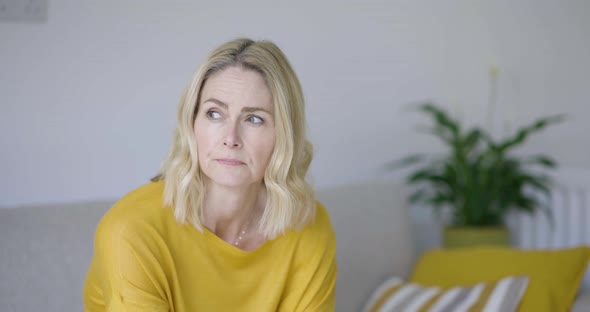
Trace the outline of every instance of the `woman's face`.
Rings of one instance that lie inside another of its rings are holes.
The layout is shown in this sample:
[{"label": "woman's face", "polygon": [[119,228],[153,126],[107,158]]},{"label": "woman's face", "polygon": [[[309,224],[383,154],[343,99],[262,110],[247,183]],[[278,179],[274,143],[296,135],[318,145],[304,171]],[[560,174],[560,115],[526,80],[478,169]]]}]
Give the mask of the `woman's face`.
[{"label": "woman's face", "polygon": [[271,94],[263,78],[259,73],[239,67],[229,67],[214,74],[209,77],[202,88],[194,128],[198,149],[199,165],[204,174],[213,182],[221,185],[233,187],[249,185],[262,182],[265,170],[274,148],[275,140],[274,115],[274,107]]}]

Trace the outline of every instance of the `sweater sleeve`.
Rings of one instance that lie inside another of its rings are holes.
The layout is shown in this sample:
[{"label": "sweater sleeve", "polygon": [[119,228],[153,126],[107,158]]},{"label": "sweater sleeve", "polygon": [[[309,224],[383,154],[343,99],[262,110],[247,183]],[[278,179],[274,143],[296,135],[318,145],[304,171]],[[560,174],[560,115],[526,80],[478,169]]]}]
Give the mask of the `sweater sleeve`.
[{"label": "sweater sleeve", "polygon": [[[157,250],[150,242],[150,233],[142,233],[141,228],[128,223],[116,222],[105,218],[98,225],[95,237],[94,274],[97,286],[102,294],[104,310],[113,312],[126,311],[169,311],[169,306],[166,299],[166,287],[161,284],[165,282],[165,275],[158,262]],[[86,311],[90,311],[88,306]]]},{"label": "sweater sleeve", "polygon": [[285,290],[285,296],[280,306],[280,311],[335,311],[335,290],[337,274],[337,265],[335,256],[336,248],[336,238],[327,213],[322,205],[318,203],[316,221],[312,226],[304,230],[295,257],[295,263]]}]

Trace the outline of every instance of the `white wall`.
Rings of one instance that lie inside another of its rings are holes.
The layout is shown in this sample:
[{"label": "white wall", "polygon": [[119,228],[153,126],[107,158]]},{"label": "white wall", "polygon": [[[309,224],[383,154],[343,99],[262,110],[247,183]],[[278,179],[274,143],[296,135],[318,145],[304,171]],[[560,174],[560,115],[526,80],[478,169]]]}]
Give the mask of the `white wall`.
[{"label": "white wall", "polygon": [[0,173],[0,208],[36,203],[63,202],[101,198],[117,198],[154,175],[168,150],[175,120],[177,102],[184,86],[207,52],[222,42],[240,36],[274,40],[289,57],[302,82],[306,96],[309,134],[317,149],[311,172],[316,185],[321,187],[380,176],[379,165],[414,151],[436,151],[440,147],[431,138],[415,133],[416,123],[425,121],[416,114],[403,111],[407,103],[431,99],[461,112],[470,123],[485,121],[489,65],[495,62],[500,68],[499,118],[510,118],[518,125],[542,115],[563,112],[570,114],[571,120],[529,141],[527,152],[550,152],[566,167],[589,167],[590,149],[588,142],[590,108],[589,104],[590,42],[584,35],[590,33],[590,2],[586,1],[425,1],[420,4],[334,2],[330,5],[302,4],[296,7],[266,3],[232,4],[212,1],[204,6],[190,1],[85,1],[49,0],[49,20],[42,24],[0,23]]}]

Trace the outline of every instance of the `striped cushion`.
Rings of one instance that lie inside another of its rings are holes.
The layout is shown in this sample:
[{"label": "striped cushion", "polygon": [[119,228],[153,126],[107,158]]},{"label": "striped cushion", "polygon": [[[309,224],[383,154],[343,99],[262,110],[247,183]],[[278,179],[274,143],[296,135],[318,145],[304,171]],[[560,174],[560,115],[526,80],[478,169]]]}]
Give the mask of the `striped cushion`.
[{"label": "striped cushion", "polygon": [[484,282],[469,286],[460,286],[447,288],[435,287],[430,287],[414,283],[409,283],[398,277],[392,277],[380,285],[373,293],[363,310],[365,312],[395,312],[399,311],[408,312],[416,311],[445,312],[449,311],[456,312],[468,311],[503,312],[512,312],[516,310],[526,288],[528,284],[528,276],[509,276],[494,282]]}]

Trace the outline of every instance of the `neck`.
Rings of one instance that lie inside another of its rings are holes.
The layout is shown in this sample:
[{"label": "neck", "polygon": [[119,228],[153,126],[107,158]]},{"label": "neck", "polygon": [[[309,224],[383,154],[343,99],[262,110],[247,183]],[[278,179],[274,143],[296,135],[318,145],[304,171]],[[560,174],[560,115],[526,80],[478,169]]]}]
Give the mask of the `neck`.
[{"label": "neck", "polygon": [[204,225],[211,231],[226,241],[231,240],[238,236],[240,232],[248,229],[256,228],[259,217],[265,204],[266,196],[266,192],[264,186],[260,184],[255,184],[244,187],[236,188],[228,188],[208,181],[206,188],[206,194],[203,207],[204,211]]}]

